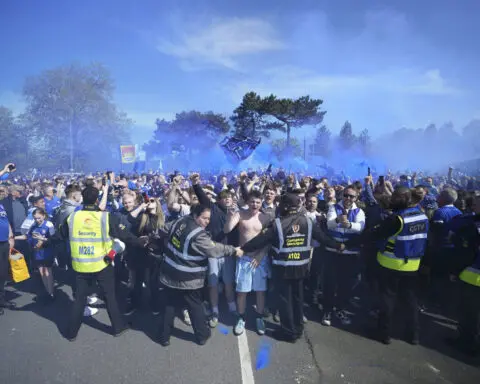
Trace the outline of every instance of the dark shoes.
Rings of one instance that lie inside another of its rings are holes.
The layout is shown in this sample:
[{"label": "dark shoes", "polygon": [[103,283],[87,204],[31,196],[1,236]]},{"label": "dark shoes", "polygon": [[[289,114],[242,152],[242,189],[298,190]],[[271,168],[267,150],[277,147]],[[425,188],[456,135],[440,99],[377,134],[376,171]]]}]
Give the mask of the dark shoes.
[{"label": "dark shoes", "polygon": [[168,347],[170,344],[170,340],[166,339],[159,339],[159,341],[158,341],[160,345],[164,347]]},{"label": "dark shoes", "polygon": [[7,309],[11,310],[15,310],[16,308],[16,304],[12,302],[5,302],[0,304],[0,316],[5,314],[4,308]]},{"label": "dark shoes", "polygon": [[197,340],[197,344],[201,346],[205,345],[209,339],[209,337],[205,339],[203,339]]},{"label": "dark shoes", "polygon": [[284,331],[280,330],[276,330],[272,333],[272,337],[277,340],[280,341],[291,343],[296,343],[296,341],[301,337],[299,337],[292,335],[286,334]]},{"label": "dark shoes", "polygon": [[127,306],[123,314],[126,316],[132,315],[133,313],[137,311],[137,306],[131,302],[129,302],[128,301]]},{"label": "dark shoes", "polygon": [[119,337],[126,333],[130,330],[130,328],[127,324],[127,326],[119,331],[113,334],[114,337]]}]

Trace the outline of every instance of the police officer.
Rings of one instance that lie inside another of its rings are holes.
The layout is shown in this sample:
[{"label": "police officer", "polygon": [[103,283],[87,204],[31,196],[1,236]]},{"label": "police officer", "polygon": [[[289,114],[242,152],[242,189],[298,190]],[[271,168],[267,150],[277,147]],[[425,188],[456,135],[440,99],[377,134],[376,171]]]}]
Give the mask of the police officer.
[{"label": "police officer", "polygon": [[474,209],[477,215],[463,215],[452,220],[452,224],[458,220],[459,222],[453,232],[452,241],[455,247],[455,258],[452,259],[450,268],[451,272],[454,276],[459,274],[460,284],[458,337],[454,339],[447,339],[448,343],[453,346],[470,355],[475,355],[479,353],[480,319],[480,207],[480,196],[476,196]]},{"label": "police officer", "polygon": [[[188,309],[196,340],[199,345],[204,345],[211,335],[211,329],[207,326],[202,297],[202,291],[204,287],[208,269],[208,258],[243,256],[241,249],[219,243],[213,242],[210,236],[205,230],[210,221],[211,211],[209,207],[200,204],[192,207],[192,213],[166,225],[162,235],[168,239],[164,251],[164,259],[160,271],[160,282],[166,287],[163,291],[165,297],[162,301],[164,307],[158,338],[161,345],[167,347],[170,343],[170,337],[176,310]],[[152,244],[151,248],[161,248],[161,242],[159,238]]]},{"label": "police officer", "polygon": [[136,237],[129,232],[124,225],[120,223],[116,217],[106,212],[101,212],[96,204],[99,194],[99,190],[92,186],[88,186],[82,191],[83,203],[83,209],[72,213],[60,227],[58,232],[48,241],[56,242],[68,239],[71,251],[72,267],[76,274],[76,293],[69,326],[66,337],[70,342],[75,340],[82,322],[84,309],[89,291],[96,282],[103,291],[107,310],[112,326],[114,336],[118,336],[129,330],[121,316],[115,296],[114,267],[104,259],[113,247],[113,238],[118,238],[130,244],[146,246],[146,239]]},{"label": "police officer", "polygon": [[411,190],[406,187],[399,187],[392,194],[390,207],[394,214],[370,230],[365,232],[366,239],[362,240],[369,242],[374,241],[383,242],[377,254],[377,261],[380,266],[379,271],[380,309],[378,323],[378,331],[377,338],[386,345],[391,343],[392,318],[398,293],[405,297],[408,308],[406,326],[407,340],[413,345],[419,344],[419,321],[417,297],[418,272],[421,260],[426,250],[429,225],[428,218],[418,207],[412,207]]},{"label": "police officer", "polygon": [[7,302],[5,296],[5,284],[9,275],[9,260],[10,250],[14,245],[14,236],[7,216],[7,212],[0,203],[0,315],[4,315],[4,308],[13,309],[15,308],[15,304],[11,302]]},{"label": "police officer", "polygon": [[304,324],[303,319],[303,304],[304,280],[308,275],[308,271],[312,246],[312,238],[329,247],[340,250],[344,249],[344,244],[338,243],[328,236],[301,211],[301,197],[292,193],[287,193],[281,197],[279,209],[280,217],[275,220],[273,224],[243,246],[242,249],[246,254],[272,243],[271,253],[274,283],[279,295],[279,306],[281,329],[273,334],[276,339],[293,343],[302,336]]}]

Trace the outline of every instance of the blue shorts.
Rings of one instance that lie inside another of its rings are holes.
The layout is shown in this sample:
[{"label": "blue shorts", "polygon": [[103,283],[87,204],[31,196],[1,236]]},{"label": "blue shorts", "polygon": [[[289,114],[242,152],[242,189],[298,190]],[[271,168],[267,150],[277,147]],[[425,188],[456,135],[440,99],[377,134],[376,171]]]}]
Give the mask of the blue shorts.
[{"label": "blue shorts", "polygon": [[235,269],[235,261],[234,257],[224,257],[220,258],[208,258],[209,266],[208,284],[210,287],[214,287],[218,286],[219,280],[222,280],[224,284],[233,284],[234,280]]},{"label": "blue shorts", "polygon": [[259,266],[255,268],[251,266],[252,257],[244,256],[237,260],[236,274],[235,278],[236,284],[236,291],[239,292],[245,293],[253,291],[267,291],[268,264],[268,257],[264,257]]}]

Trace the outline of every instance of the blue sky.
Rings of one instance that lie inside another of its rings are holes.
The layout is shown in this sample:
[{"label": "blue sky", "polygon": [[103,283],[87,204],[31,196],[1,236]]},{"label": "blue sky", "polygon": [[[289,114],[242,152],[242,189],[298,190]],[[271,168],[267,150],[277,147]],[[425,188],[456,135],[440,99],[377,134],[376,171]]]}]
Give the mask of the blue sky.
[{"label": "blue sky", "polygon": [[326,112],[325,125],[336,132],[347,118],[357,132],[367,127],[374,137],[403,126],[418,128],[433,122],[439,125],[451,120],[459,130],[472,118],[480,118],[480,93],[478,23],[480,1],[472,0],[363,1],[353,0],[322,1],[298,0],[272,0],[109,1],[0,0],[0,45],[3,49],[0,64],[0,103],[19,113],[22,109],[21,91],[25,77],[64,63],[100,61],[110,69],[116,81],[116,102],[137,122],[132,137],[137,144],[148,138],[153,130],[155,117],[168,118],[182,110],[211,110],[229,115],[245,92],[252,90],[264,95],[273,93],[281,97],[296,97],[307,94],[323,99]]}]

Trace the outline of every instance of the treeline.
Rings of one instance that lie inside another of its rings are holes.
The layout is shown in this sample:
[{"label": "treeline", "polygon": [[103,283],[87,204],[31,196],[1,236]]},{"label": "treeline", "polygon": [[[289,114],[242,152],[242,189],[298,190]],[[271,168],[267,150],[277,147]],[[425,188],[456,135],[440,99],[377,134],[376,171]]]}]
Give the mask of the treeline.
[{"label": "treeline", "polygon": [[[391,168],[408,167],[415,163],[407,154],[417,151],[429,153],[423,163],[429,166],[448,159],[459,161],[480,154],[480,120],[473,120],[459,134],[450,122],[438,128],[434,125],[419,129],[402,128],[373,140],[365,127],[355,133],[350,122],[346,121],[335,136],[326,125],[322,125],[326,111],[322,110],[323,100],[304,96],[294,99],[278,97],[274,95],[262,97],[254,92],[247,92],[238,107],[228,116],[213,112],[185,111],[178,113],[172,121],[158,119],[151,123],[157,125],[152,138],[143,147],[149,157],[182,152],[201,152],[216,147],[218,142],[227,134],[237,134],[253,137],[262,137],[269,141],[272,154],[280,159],[284,156],[303,157],[319,156],[334,161],[338,154],[347,151],[363,157],[378,157],[399,165]],[[20,166],[26,168],[37,166],[47,169],[80,170],[116,167],[119,161],[119,144],[129,144],[134,123],[114,102],[115,83],[107,69],[102,64],[95,63],[83,66],[74,64],[51,69],[26,79],[22,94],[27,105],[24,112],[16,116],[7,108],[0,106],[0,162],[14,161]],[[303,127],[316,127],[314,138],[309,138],[307,147],[293,136]]]}]

